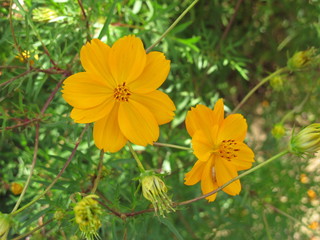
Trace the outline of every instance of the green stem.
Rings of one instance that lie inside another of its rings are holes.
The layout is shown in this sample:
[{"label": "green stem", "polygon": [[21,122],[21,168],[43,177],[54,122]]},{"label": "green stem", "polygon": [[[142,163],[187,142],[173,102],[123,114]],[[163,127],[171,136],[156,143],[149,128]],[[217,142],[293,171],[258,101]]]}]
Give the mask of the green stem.
[{"label": "green stem", "polygon": [[138,156],[134,150],[130,142],[127,142],[127,146],[129,147],[130,151],[132,154],[134,158],[135,159],[139,169],[143,174],[145,171],[145,169],[142,164],[138,157]]},{"label": "green stem", "polygon": [[148,48],[147,47],[146,52],[148,52],[154,47],[173,29],[181,20],[192,8],[199,0],[194,0],[188,7],[188,8],[183,11],[185,12],[182,12],[182,13],[173,23],[159,38],[159,39]]},{"label": "green stem", "polygon": [[24,234],[17,237],[11,240],[19,240],[28,236],[42,228],[48,224],[52,222],[53,222],[54,219],[51,219],[41,225],[33,229],[27,233]]},{"label": "green stem", "polygon": [[103,160],[104,152],[102,149],[100,152],[100,155],[98,167],[98,171],[97,176],[94,182],[94,185],[91,191],[92,195],[93,194],[96,192],[99,182],[101,178],[103,164]]},{"label": "green stem", "polygon": [[287,119],[288,118],[295,113],[296,113],[300,112],[303,107],[309,98],[310,97],[310,93],[308,93],[300,104],[290,111],[281,119],[280,123],[283,124]]},{"label": "green stem", "polygon": [[192,151],[192,148],[185,147],[177,145],[164,143],[154,142],[153,145],[156,146],[167,147],[179,149],[183,150]]},{"label": "green stem", "polygon": [[24,196],[29,185],[31,181],[31,180],[34,170],[36,164],[38,151],[39,141],[39,131],[40,125],[39,127],[39,122],[36,123],[35,138],[35,142],[33,158],[29,175],[26,182],[24,187],[20,195],[18,200],[15,205],[11,213],[15,212],[18,208]]},{"label": "green stem", "polygon": [[287,67],[282,67],[284,68],[279,69],[265,78],[256,85],[242,100],[234,109],[230,114],[232,114],[238,111],[241,106],[250,98],[257,89],[270,80],[274,77],[289,70]]},{"label": "green stem", "polygon": [[289,152],[288,148],[287,150],[281,152],[272,157],[258,165],[246,171],[219,187],[213,191],[196,198],[178,203],[175,204],[175,206],[185,205],[199,200],[203,199],[216,193],[235,181],[261,168],[275,160],[289,153]]},{"label": "green stem", "polygon": [[83,137],[83,136],[87,129],[89,125],[90,124],[86,124],[85,128],[84,128],[79,137],[77,141],[73,150],[68,159],[56,177],[52,182],[44,191],[31,201],[19,209],[16,210],[11,213],[12,216],[16,215],[35,203],[47,193],[55,184],[64,172],[67,167],[73,158],[80,143]]}]

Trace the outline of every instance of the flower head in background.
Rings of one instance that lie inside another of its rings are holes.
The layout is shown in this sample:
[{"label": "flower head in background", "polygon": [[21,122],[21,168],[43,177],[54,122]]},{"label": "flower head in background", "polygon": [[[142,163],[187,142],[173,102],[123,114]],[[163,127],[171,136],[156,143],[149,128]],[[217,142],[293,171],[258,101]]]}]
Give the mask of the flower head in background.
[{"label": "flower head in background", "polygon": [[63,91],[63,97],[73,108],[71,114],[71,118],[78,123],[89,123],[94,122],[93,137],[97,147],[106,151],[115,152],[121,149],[125,145],[128,140],[135,144],[144,146],[151,144],[159,138],[159,125],[170,122],[174,116],[175,105],[167,95],[161,91],[157,90],[167,78],[170,68],[170,61],[166,59],[163,53],[159,52],[154,52],[146,53],[141,40],[134,36],[127,36],[116,41],[111,48],[98,39],[94,39],[89,43],[82,47],[80,54],[81,63],[86,72],[81,72],[68,77],[64,82]]},{"label": "flower head in background", "polygon": [[[188,113],[186,119],[186,127],[189,134],[192,138],[192,144],[195,154],[198,159],[191,171],[185,175],[185,185],[193,185],[201,181],[201,187],[203,194],[208,193],[223,185],[232,179],[238,176],[237,171],[249,169],[254,161],[254,154],[250,148],[243,142],[245,138],[247,130],[247,125],[246,121],[241,114],[232,114],[224,119],[224,107],[223,100],[219,99],[212,110],[205,106],[200,104],[193,108]],[[235,195],[240,194],[241,188],[240,180],[236,180],[222,190],[228,194]],[[209,202],[216,200],[216,193],[206,198]]]},{"label": "flower head in background", "polygon": [[13,182],[11,185],[10,190],[11,188],[11,192],[15,195],[17,195],[21,194],[22,190],[23,190],[23,186],[19,183]]},{"label": "flower head in background", "polygon": [[75,218],[76,223],[79,225],[79,228],[83,235],[88,239],[93,239],[94,237],[98,237],[98,233],[97,232],[101,225],[100,217],[102,213],[99,203],[94,199],[98,198],[99,197],[95,195],[88,195],[81,200],[77,203],[76,204],[74,208]]}]

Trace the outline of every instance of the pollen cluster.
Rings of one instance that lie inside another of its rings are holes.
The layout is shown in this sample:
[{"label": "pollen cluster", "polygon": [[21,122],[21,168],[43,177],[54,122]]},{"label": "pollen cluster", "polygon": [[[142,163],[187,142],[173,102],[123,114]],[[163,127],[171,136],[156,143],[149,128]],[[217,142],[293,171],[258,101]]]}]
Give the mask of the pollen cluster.
[{"label": "pollen cluster", "polygon": [[234,140],[223,140],[221,144],[220,145],[218,153],[219,156],[226,159],[226,160],[231,161],[232,158],[236,158],[237,156],[237,154],[236,153],[240,150],[236,148],[237,144],[238,143]]},{"label": "pollen cluster", "polygon": [[128,87],[127,87],[125,82],[122,82],[124,83],[118,85],[114,90],[114,99],[119,102],[121,101],[124,102],[128,102],[129,97],[131,94],[131,93]]}]

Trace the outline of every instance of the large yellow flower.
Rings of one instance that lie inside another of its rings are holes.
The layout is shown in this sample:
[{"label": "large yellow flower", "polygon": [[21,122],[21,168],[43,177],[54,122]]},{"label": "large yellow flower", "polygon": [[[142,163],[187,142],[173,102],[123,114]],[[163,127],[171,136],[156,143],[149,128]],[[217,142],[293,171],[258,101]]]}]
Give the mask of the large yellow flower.
[{"label": "large yellow flower", "polygon": [[[198,159],[191,171],[186,174],[185,181],[185,185],[193,185],[201,181],[201,187],[203,194],[213,191],[238,175],[237,171],[242,170],[249,169],[254,161],[254,154],[250,148],[243,142],[245,138],[247,130],[247,126],[246,121],[241,114],[232,114],[224,119],[224,107],[223,100],[219,99],[212,110],[205,106],[200,104],[193,108],[188,113],[186,119],[186,127],[188,132],[192,138],[192,142],[194,153]],[[236,195],[240,193],[241,189],[241,185],[239,179],[223,189],[223,191],[231,195]],[[209,202],[216,200],[216,193],[206,198]]]},{"label": "large yellow flower", "polygon": [[80,54],[81,63],[86,72],[81,72],[68,77],[64,82],[63,91],[63,97],[73,108],[71,114],[71,118],[78,123],[89,123],[94,122],[93,137],[97,147],[106,151],[115,152],[121,149],[125,145],[128,140],[135,144],[144,146],[152,143],[158,139],[159,135],[159,126],[173,120],[175,107],[170,98],[164,93],[156,89],[160,87],[167,77],[170,69],[170,61],[166,59],[163,53],[159,52],[151,52],[146,54],[142,41],[138,38],[134,36],[127,36],[116,41],[111,48],[98,39],[94,39],[89,43],[82,47]]}]

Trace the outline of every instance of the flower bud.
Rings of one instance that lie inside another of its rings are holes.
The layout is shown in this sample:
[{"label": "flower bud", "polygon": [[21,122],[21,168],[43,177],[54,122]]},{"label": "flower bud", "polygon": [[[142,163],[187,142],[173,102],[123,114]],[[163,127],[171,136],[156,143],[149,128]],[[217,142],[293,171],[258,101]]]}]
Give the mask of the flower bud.
[{"label": "flower bud", "polygon": [[167,192],[168,191],[166,186],[164,182],[157,176],[153,173],[152,172],[148,172],[143,174],[140,179],[141,185],[142,183],[142,188],[143,196],[152,203],[156,213],[159,211],[160,215],[164,216],[164,212],[165,210],[168,214],[170,211],[175,211],[172,207],[172,202],[170,198],[168,197]]},{"label": "flower bud", "polygon": [[320,123],[315,123],[308,126],[303,129],[296,135],[291,138],[289,149],[293,153],[300,156],[303,155],[312,155],[318,151],[320,150]]},{"label": "flower bud", "polygon": [[76,223],[79,225],[79,228],[83,235],[88,239],[93,239],[93,238],[98,236],[97,230],[101,227],[101,224],[100,217],[102,213],[102,211],[98,203],[98,202],[94,199],[99,197],[95,195],[88,195],[78,202],[74,208],[75,218]]},{"label": "flower bud", "polygon": [[0,212],[0,240],[6,240],[10,229],[10,221],[11,223],[10,215],[6,214],[4,214]]},{"label": "flower bud", "polygon": [[23,186],[21,184],[14,182],[11,184],[11,188],[10,188],[12,193],[15,195],[17,195],[21,194],[22,190],[23,190]]},{"label": "flower bud", "polygon": [[283,77],[278,75],[278,76],[273,77],[270,81],[270,84],[271,86],[275,91],[279,91],[283,90],[284,77],[283,79]]},{"label": "flower bud", "polygon": [[277,139],[278,139],[282,138],[285,134],[285,130],[283,124],[279,123],[275,125],[272,130],[272,135]]},{"label": "flower bud", "polygon": [[287,65],[289,69],[293,71],[296,70],[302,69],[307,67],[314,63],[318,57],[316,54],[316,49],[313,47],[309,49],[308,50],[296,52],[288,61]]}]

